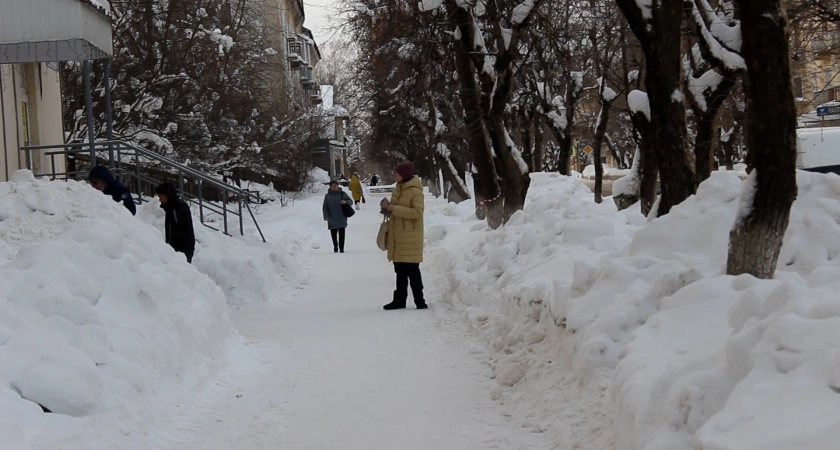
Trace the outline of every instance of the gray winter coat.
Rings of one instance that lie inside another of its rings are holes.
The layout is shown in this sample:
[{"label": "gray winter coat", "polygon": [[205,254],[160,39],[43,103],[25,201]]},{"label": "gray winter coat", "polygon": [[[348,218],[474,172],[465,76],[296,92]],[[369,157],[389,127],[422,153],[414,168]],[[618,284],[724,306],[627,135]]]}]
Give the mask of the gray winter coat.
[{"label": "gray winter coat", "polygon": [[341,229],[347,227],[347,219],[342,210],[341,200],[345,200],[348,205],[353,205],[353,200],[342,190],[335,192],[331,190],[325,195],[323,206],[323,213],[324,219],[328,221],[328,229]]}]

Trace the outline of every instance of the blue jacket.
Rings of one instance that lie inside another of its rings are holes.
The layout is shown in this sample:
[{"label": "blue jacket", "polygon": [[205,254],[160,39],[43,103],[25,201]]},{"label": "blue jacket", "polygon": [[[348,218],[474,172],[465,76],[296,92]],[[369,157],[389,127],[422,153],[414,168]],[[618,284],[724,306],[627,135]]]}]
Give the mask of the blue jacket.
[{"label": "blue jacket", "polygon": [[96,166],[90,171],[89,180],[100,180],[104,182],[106,186],[103,190],[103,193],[110,195],[115,202],[122,203],[124,207],[130,211],[132,215],[136,215],[136,207],[130,191],[125,185],[115,179],[107,166]]},{"label": "blue jacket", "polygon": [[345,200],[348,205],[353,205],[353,201],[343,190],[335,191],[329,190],[325,197],[323,205],[323,213],[324,219],[328,221],[328,229],[341,229],[347,227],[347,217],[344,215],[340,201]]}]

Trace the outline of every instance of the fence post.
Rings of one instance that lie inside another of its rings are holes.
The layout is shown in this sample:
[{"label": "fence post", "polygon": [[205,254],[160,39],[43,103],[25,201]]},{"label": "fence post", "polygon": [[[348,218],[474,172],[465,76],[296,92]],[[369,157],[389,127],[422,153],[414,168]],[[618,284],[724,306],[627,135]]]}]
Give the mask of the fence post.
[{"label": "fence post", "polygon": [[109,167],[113,169],[115,167],[114,160],[114,150],[112,142],[113,140],[113,121],[111,99],[110,65],[110,58],[104,59],[104,85],[105,105],[106,119],[107,139],[109,142],[108,146],[109,158]]},{"label": "fence post", "polygon": [[243,213],[243,209],[242,205],[243,203],[243,199],[241,193],[237,193],[238,200],[239,218],[239,222],[240,232],[241,236],[244,236],[244,228]]},{"label": "fence post", "polygon": [[222,191],[223,220],[224,226],[224,234],[229,235],[228,227],[227,214],[227,200],[228,192],[225,188]]},{"label": "fence post", "polygon": [[96,166],[96,162],[94,120],[92,105],[91,78],[91,69],[89,60],[85,60],[83,64],[83,78],[85,93],[86,118],[88,129],[88,135],[90,147],[90,158],[91,168]]},{"label": "fence post", "polygon": [[198,185],[198,197],[199,207],[200,221],[203,225],[204,221],[203,208],[203,180],[199,178]]},{"label": "fence post", "polygon": [[142,189],[142,184],[140,170],[140,157],[139,153],[135,150],[135,170],[137,185],[138,200],[138,204],[142,204],[143,200],[142,199],[143,194]]}]

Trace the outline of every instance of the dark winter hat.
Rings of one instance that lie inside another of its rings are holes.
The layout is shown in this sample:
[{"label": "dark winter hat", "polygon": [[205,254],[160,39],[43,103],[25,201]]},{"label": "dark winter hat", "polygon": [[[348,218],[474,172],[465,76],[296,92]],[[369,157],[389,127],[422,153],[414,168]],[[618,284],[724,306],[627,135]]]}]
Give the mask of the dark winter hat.
[{"label": "dark winter hat", "polygon": [[415,165],[411,162],[404,162],[397,165],[396,169],[396,173],[400,175],[404,180],[408,180],[414,176],[416,172]]},{"label": "dark winter hat", "polygon": [[93,181],[97,180],[102,181],[106,183],[110,183],[114,181],[114,178],[108,167],[100,165],[92,168],[89,174],[89,181]]},{"label": "dark winter hat", "polygon": [[336,180],[332,180],[329,182],[329,186],[337,185],[340,183]]},{"label": "dark winter hat", "polygon": [[156,187],[156,193],[164,195],[172,199],[176,198],[178,194],[177,188],[171,183],[166,182]]}]

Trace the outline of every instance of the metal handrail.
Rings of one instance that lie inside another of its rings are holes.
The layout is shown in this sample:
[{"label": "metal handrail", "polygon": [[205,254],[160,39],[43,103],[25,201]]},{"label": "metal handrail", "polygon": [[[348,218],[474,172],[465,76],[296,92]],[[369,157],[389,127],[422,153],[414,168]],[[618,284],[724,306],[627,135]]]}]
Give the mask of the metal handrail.
[{"label": "metal handrail", "polygon": [[[109,166],[120,174],[129,175],[137,181],[138,202],[143,202],[141,182],[150,185],[159,184],[160,181],[140,173],[141,156],[160,164],[161,169],[174,169],[173,175],[178,175],[180,188],[183,196],[187,201],[198,202],[200,221],[206,227],[228,234],[227,213],[231,214],[239,217],[240,234],[244,235],[243,202],[263,242],[266,240],[251,208],[250,201],[261,201],[258,195],[218,180],[208,175],[163,156],[124,141],[101,141],[93,144],[87,143],[72,143],[56,145],[21,146],[20,151],[26,152],[28,169],[33,170],[33,151],[47,151],[42,154],[50,157],[52,168],[51,176],[54,181],[58,176],[68,179],[72,176],[81,175],[86,172],[69,172],[57,173],[55,155],[72,155],[89,153],[94,159],[90,162],[95,165],[98,153],[106,152],[108,156]],[[217,206],[210,202],[205,202],[201,194],[202,187],[206,184],[219,189],[223,195],[222,206]],[[222,216],[224,227],[223,231],[209,225],[204,220],[204,208]],[[197,181],[198,196],[183,190],[183,182],[185,175]],[[122,170],[123,156],[133,157],[135,169],[133,173]],[[231,196],[236,196],[237,209],[228,209],[227,200]],[[45,150],[59,150],[50,152]]]},{"label": "metal handrail", "polygon": [[[158,154],[134,145],[124,141],[101,141],[94,144],[94,151],[105,151],[117,150],[121,147],[131,150],[133,150],[144,157],[157,160],[165,165],[175,168],[222,189],[244,196],[256,198],[252,193],[218,180],[203,173]],[[69,143],[71,144],[30,146],[20,147],[21,151],[28,151],[28,164],[31,168],[32,162],[32,157],[31,152],[34,150],[41,150],[77,148],[80,150],[59,152],[63,154],[78,153],[85,153],[90,152],[92,146],[88,143]],[[97,150],[96,147],[105,147],[105,148]]]}]

